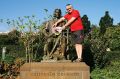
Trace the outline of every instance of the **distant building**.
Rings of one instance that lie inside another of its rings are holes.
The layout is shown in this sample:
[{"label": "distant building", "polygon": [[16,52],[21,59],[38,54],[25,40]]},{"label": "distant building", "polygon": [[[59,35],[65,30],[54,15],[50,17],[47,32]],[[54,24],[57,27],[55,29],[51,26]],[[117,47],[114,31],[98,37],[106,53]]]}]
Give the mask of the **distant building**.
[{"label": "distant building", "polygon": [[5,32],[0,32],[0,35],[8,35],[9,31]]}]

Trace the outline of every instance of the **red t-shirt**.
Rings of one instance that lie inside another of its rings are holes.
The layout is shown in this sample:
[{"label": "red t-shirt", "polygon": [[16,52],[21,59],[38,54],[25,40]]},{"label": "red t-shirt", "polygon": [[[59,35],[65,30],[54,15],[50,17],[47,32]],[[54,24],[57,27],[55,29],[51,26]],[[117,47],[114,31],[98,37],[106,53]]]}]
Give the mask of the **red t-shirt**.
[{"label": "red t-shirt", "polygon": [[79,10],[74,10],[69,14],[67,14],[63,17],[69,21],[72,17],[75,17],[76,18],[74,22],[72,23],[71,23],[70,27],[71,31],[83,30],[82,19],[81,21],[80,15],[78,11]]}]

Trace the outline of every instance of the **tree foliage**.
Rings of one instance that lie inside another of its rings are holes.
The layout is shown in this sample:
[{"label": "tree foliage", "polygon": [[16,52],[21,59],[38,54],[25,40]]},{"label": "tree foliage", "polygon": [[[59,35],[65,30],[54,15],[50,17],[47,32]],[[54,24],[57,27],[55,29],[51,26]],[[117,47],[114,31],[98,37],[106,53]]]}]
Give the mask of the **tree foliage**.
[{"label": "tree foliage", "polygon": [[89,33],[91,29],[90,26],[91,24],[89,20],[88,19],[87,15],[82,15],[84,16],[80,19],[82,19],[82,23],[84,27],[84,33],[87,34]]},{"label": "tree foliage", "polygon": [[10,32],[8,34],[9,41],[11,45],[14,44],[12,45],[19,44],[19,38],[21,34],[20,33],[20,32],[15,29]]},{"label": "tree foliage", "polygon": [[104,34],[106,32],[106,28],[114,26],[113,25],[113,18],[111,18],[110,14],[109,16],[109,11],[106,11],[104,16],[102,17],[101,18],[99,23],[100,29],[100,34]]},{"label": "tree foliage", "polygon": [[85,42],[84,43],[86,46],[86,41],[88,46],[86,47],[85,45],[86,48],[85,49],[86,51],[84,52],[90,52],[88,53],[92,55],[90,59],[88,60],[94,61],[92,62],[87,63],[91,65],[92,63],[92,67],[97,67],[102,68],[106,65],[108,60],[107,57],[107,52],[106,51],[107,45],[106,41],[107,41],[103,36],[99,36],[100,29],[97,27],[96,28],[94,27],[91,31],[89,35],[85,37]]},{"label": "tree foliage", "polygon": [[120,27],[110,27],[106,29],[106,33],[104,35],[105,38],[107,39],[108,47],[113,50],[120,50]]}]

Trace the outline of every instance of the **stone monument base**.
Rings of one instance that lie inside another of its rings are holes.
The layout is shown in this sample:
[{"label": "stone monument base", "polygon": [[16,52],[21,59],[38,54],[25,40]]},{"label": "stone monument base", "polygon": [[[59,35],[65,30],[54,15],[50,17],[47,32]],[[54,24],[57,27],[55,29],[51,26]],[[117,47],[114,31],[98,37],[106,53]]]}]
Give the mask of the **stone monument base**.
[{"label": "stone monument base", "polygon": [[31,63],[25,63],[20,69],[20,74],[19,79],[90,79],[90,71],[88,66],[83,62],[78,63],[68,62],[33,62]]}]

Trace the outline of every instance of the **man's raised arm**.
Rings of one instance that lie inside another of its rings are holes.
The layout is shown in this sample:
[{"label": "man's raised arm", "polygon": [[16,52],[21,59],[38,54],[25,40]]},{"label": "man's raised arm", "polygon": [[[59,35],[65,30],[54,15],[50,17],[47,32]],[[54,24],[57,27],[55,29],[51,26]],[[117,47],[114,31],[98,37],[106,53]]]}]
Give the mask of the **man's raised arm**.
[{"label": "man's raised arm", "polygon": [[58,23],[59,23],[65,20],[65,18],[63,17],[59,19],[53,26],[54,27],[56,27]]},{"label": "man's raised arm", "polygon": [[73,22],[74,22],[76,18],[74,17],[73,17],[62,27],[62,31],[63,30]]}]

